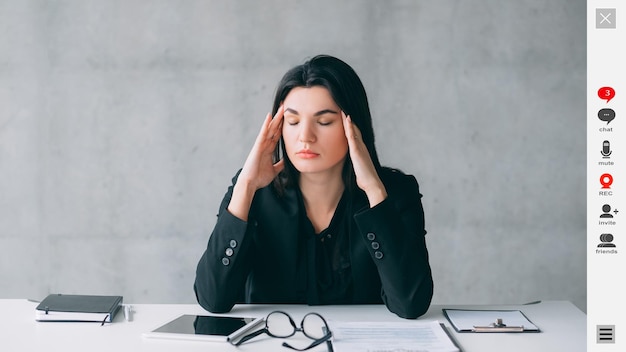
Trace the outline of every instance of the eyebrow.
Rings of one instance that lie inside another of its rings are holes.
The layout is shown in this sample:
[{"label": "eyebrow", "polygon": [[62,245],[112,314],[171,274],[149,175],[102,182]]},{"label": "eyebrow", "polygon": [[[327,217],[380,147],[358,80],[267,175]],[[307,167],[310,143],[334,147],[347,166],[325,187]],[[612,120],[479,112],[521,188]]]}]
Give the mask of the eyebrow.
[{"label": "eyebrow", "polygon": [[[320,116],[329,113],[337,114],[338,112],[334,110],[330,109],[324,109],[315,113],[314,116]],[[289,112],[296,115],[299,115],[298,111],[294,109],[290,108],[286,108],[285,111],[285,113]]]}]

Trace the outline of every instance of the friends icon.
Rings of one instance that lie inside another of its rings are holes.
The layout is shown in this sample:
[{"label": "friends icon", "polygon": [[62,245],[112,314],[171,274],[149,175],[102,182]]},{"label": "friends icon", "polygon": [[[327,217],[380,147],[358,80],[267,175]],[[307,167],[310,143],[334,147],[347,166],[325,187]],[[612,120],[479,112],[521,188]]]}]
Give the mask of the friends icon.
[{"label": "friends icon", "polygon": [[603,233],[605,234],[601,234],[600,239],[601,243],[596,247],[601,248],[614,248],[617,246],[616,245],[612,243],[614,237],[612,234],[608,233]]}]

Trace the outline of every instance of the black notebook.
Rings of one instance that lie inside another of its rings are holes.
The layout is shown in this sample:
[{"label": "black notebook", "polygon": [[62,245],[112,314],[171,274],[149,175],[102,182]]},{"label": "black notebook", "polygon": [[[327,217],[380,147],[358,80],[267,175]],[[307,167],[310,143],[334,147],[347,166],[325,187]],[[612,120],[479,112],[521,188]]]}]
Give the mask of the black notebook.
[{"label": "black notebook", "polygon": [[36,308],[36,321],[63,321],[86,322],[111,322],[122,305],[123,296],[74,295],[56,294],[49,294]]}]

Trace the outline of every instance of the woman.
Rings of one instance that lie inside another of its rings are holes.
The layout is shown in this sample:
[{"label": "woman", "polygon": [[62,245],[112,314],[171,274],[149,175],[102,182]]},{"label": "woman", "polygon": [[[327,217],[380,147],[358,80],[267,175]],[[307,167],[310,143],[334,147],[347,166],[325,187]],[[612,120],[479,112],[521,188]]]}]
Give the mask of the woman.
[{"label": "woman", "polygon": [[199,305],[214,313],[229,312],[235,303],[311,304],[357,304],[384,303],[390,311],[403,318],[416,318],[426,312],[431,302],[433,285],[425,239],[424,217],[418,185],[414,177],[380,165],[375,148],[372,122],[365,90],[358,76],[348,64],[332,56],[320,55],[288,71],[280,82],[275,97],[272,114],[268,114],[243,167],[234,178],[220,206],[217,222],[209,240],[207,249],[198,263],[194,288]]}]

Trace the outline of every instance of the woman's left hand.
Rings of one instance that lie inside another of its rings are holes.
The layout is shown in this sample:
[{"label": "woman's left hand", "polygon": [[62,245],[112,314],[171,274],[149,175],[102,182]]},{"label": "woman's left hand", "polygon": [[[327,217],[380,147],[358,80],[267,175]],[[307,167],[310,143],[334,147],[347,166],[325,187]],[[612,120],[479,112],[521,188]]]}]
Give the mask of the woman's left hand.
[{"label": "woman's left hand", "polygon": [[353,124],[351,118],[342,111],[342,118],[345,135],[348,142],[349,152],[356,178],[356,182],[359,188],[365,192],[368,198],[371,208],[383,201],[387,196],[386,190],[378,175],[368,150],[362,138],[361,132],[357,126]]}]

